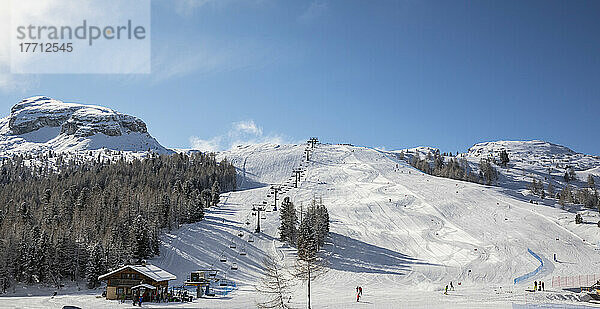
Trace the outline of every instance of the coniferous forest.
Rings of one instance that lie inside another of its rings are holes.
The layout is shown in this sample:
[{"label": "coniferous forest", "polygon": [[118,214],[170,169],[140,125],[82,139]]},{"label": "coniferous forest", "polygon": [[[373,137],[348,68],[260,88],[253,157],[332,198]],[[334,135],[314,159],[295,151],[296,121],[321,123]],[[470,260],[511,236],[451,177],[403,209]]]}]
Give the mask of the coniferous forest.
[{"label": "coniferous forest", "polygon": [[165,155],[152,155],[144,159],[127,159],[122,155],[116,159],[64,157],[50,153],[41,161],[18,155],[10,158],[3,158],[0,170],[0,285],[0,289],[5,289],[17,283],[27,284],[42,283],[57,286],[68,281],[86,280],[89,288],[98,285],[97,277],[109,269],[136,259],[145,259],[159,254],[159,236],[161,232],[176,228],[182,224],[203,220],[205,208],[218,204],[219,193],[234,190],[236,175],[234,166],[226,161],[217,162],[214,155],[201,153]]}]

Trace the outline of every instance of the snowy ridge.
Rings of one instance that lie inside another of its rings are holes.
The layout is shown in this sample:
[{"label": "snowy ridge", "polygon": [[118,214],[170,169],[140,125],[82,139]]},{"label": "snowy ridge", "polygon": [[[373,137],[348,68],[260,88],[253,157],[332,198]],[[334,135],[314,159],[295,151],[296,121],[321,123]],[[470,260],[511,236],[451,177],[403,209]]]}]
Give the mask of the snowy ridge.
[{"label": "snowy ridge", "polygon": [[0,154],[26,153],[31,154],[47,152],[51,150],[57,152],[73,152],[106,148],[114,150],[139,152],[144,151],[150,151],[158,153],[173,153],[161,145],[148,133],[145,123],[138,118],[116,112],[108,108],[98,106],[73,103],[68,103],[42,96],[26,98],[12,107],[10,115],[0,120]]},{"label": "snowy ridge", "polygon": [[506,150],[512,162],[517,162],[533,166],[547,167],[558,166],[560,167],[571,166],[577,170],[584,170],[600,166],[600,157],[578,153],[564,146],[558,145],[543,141],[535,140],[530,141],[506,141],[488,142],[476,144],[470,148],[463,156],[474,159],[493,157],[497,158],[500,151]]}]

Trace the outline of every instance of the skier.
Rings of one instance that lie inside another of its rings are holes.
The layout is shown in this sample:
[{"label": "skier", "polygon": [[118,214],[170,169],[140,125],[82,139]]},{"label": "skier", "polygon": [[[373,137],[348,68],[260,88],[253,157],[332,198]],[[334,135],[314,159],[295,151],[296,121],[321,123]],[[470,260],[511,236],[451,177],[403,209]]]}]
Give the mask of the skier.
[{"label": "skier", "polygon": [[444,294],[447,295],[448,295],[447,291],[448,293],[448,285],[445,286],[445,290]]},{"label": "skier", "polygon": [[140,296],[139,299],[139,306],[142,307],[143,297],[144,296]]},{"label": "skier", "polygon": [[545,291],[545,285],[543,281],[542,284],[542,291]]},{"label": "skier", "polygon": [[359,286],[359,295],[362,296],[362,291],[363,293],[362,287]]},{"label": "skier", "polygon": [[454,287],[452,281],[450,283],[450,287],[452,291],[454,291]]},{"label": "skier", "polygon": [[358,292],[356,296],[356,301],[359,302],[360,295]]},{"label": "skier", "polygon": [[537,289],[537,281],[534,281],[534,293]]}]

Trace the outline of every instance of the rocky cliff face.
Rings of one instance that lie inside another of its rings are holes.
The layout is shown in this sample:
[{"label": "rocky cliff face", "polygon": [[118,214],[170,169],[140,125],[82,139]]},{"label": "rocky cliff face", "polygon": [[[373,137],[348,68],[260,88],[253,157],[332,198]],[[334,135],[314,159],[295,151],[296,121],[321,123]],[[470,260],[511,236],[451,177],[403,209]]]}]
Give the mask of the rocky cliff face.
[{"label": "rocky cliff face", "polygon": [[19,135],[35,131],[43,127],[61,127],[61,133],[82,137],[87,137],[95,134],[100,133],[110,136],[119,136],[132,132],[147,133],[147,129],[145,123],[141,120],[135,117],[119,113],[107,108],[98,106],[66,103],[46,97],[32,97],[21,101],[11,109],[11,113],[8,117],[8,123],[10,131],[13,135]]},{"label": "rocky cliff face", "polygon": [[171,151],[163,147],[152,137],[148,133],[146,125],[142,120],[136,117],[120,113],[105,107],[72,103],[67,103],[44,96],[37,96],[22,100],[12,107],[10,115],[0,121],[0,151],[22,150],[27,151],[33,148],[61,148],[58,150],[80,150],[106,148],[117,150],[140,151],[155,151],[161,153],[167,153]]}]

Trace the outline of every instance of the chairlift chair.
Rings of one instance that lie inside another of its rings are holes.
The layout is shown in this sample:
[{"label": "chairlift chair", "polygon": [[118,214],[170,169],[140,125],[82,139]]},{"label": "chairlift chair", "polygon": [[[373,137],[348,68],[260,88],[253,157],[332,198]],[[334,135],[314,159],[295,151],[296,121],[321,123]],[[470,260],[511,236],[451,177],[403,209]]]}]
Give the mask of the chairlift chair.
[{"label": "chairlift chair", "polygon": [[244,250],[246,249],[242,249],[240,252],[240,255],[243,256],[247,255],[246,251]]},{"label": "chairlift chair", "polygon": [[248,237],[248,242],[254,242],[254,238],[251,234],[249,238]]},{"label": "chairlift chair", "polygon": [[221,263],[222,262],[226,262],[227,260],[226,256],[224,255],[226,254],[222,254],[220,258]]},{"label": "chairlift chair", "polygon": [[238,270],[238,267],[236,262],[233,262],[231,266],[231,270]]},{"label": "chairlift chair", "polygon": [[244,237],[242,236],[244,235],[242,231],[241,230],[238,232],[238,236],[240,237]]}]

